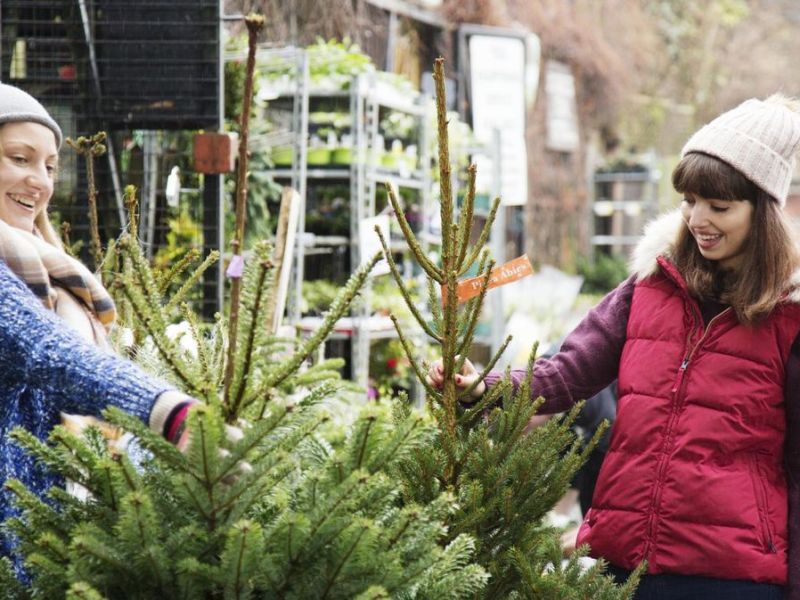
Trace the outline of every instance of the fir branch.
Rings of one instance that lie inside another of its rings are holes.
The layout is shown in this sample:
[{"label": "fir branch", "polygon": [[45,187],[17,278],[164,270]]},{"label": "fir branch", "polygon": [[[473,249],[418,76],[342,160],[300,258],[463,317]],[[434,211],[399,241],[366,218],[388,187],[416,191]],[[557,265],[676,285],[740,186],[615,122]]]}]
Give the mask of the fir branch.
[{"label": "fir branch", "polygon": [[427,379],[420,368],[417,362],[412,349],[407,339],[400,328],[398,320],[394,315],[390,315],[390,318],[398,335],[399,340],[410,363],[418,379],[429,394],[435,397],[439,397],[439,393],[427,382]]},{"label": "fir branch", "polygon": [[380,228],[376,226],[375,230],[378,235],[382,248],[383,246],[384,255],[390,267],[390,271],[405,301],[407,306],[417,322],[429,336],[439,343],[441,343],[441,338],[429,325],[427,321],[421,314],[416,306],[416,304],[411,298],[408,290],[403,281],[399,271]]},{"label": "fir branch", "polygon": [[67,593],[66,600],[108,600],[106,596],[103,595],[94,588],[85,582],[72,583]]},{"label": "fir branch", "polygon": [[361,439],[355,462],[355,468],[361,469],[368,440],[370,435],[370,431],[375,421],[376,417],[373,415],[368,415],[365,420],[365,425],[362,431],[357,432]]},{"label": "fir branch", "polygon": [[400,460],[421,445],[422,438],[427,436],[423,425],[423,418],[419,415],[406,419],[404,424],[394,429],[392,437],[383,444],[383,448],[369,464],[369,468],[372,473],[387,469],[391,464]]},{"label": "fir branch", "polygon": [[472,251],[457,274],[460,276],[467,272],[476,259],[488,240],[491,232],[491,228],[495,219],[497,211],[500,205],[500,197],[494,199],[493,204],[486,222],[476,243]]},{"label": "fir branch", "polygon": [[461,210],[458,221],[458,236],[459,242],[457,246],[458,250],[458,257],[456,260],[455,268],[459,270],[463,268],[469,244],[471,230],[473,221],[473,217],[475,194],[475,187],[477,168],[475,164],[470,164],[468,168],[468,182],[467,191],[464,204]]},{"label": "fir branch", "polygon": [[251,396],[245,405],[249,404],[255,397],[259,397],[269,388],[277,387],[296,371],[299,367],[319,346],[329,335],[334,328],[338,320],[347,310],[368,277],[369,273],[380,258],[380,253],[376,253],[368,262],[360,267],[350,278],[345,286],[339,293],[325,314],[321,327],[309,338],[302,345],[289,359],[285,361],[266,377],[259,391]]},{"label": "fir branch", "polygon": [[[462,336],[462,342],[456,351],[457,360],[454,372],[460,372],[467,357],[464,351],[471,342],[471,338],[467,338],[463,336],[466,332],[470,321],[478,303],[483,303],[484,299],[479,295],[465,302],[463,311],[466,316],[459,332]],[[486,264],[490,259],[490,254],[488,251],[481,253],[477,272],[479,276],[486,274]]]},{"label": "fir branch", "polygon": [[123,499],[119,527],[120,537],[123,543],[127,542],[144,561],[147,568],[146,573],[155,579],[155,589],[164,589],[169,576],[166,566],[167,562],[163,549],[158,546],[158,532],[159,528],[158,517],[153,508],[151,500],[145,492],[137,491],[130,494]]},{"label": "fir branch", "polygon": [[[54,471],[69,479],[78,479],[83,477],[83,473],[80,466],[75,464],[75,459],[69,455],[65,455],[61,452],[57,448],[44,443],[29,431],[21,427],[15,427],[10,434],[11,439],[18,445],[36,457],[38,461]],[[8,481],[5,486],[8,487]]]},{"label": "fir branch", "polygon": [[457,443],[457,405],[458,393],[455,381],[455,349],[458,342],[457,335],[457,324],[458,308],[456,292],[457,284],[455,271],[448,271],[447,279],[446,304],[444,310],[444,325],[442,351],[444,378],[443,389],[441,398],[442,408],[444,449],[448,456],[448,464],[444,472],[445,481],[449,484],[456,468],[455,459],[455,447]]},{"label": "fir branch", "polygon": [[203,391],[201,385],[197,385],[187,366],[176,349],[174,343],[164,335],[165,326],[159,324],[159,319],[151,312],[145,312],[132,286],[125,282],[121,282],[122,288],[136,317],[150,333],[151,338],[157,350],[170,370],[180,381],[185,389],[193,394],[199,394]]},{"label": "fir branch", "polygon": [[428,291],[428,303],[432,314],[434,326],[440,330],[443,328],[442,319],[443,321],[441,305],[441,294],[437,292],[434,279],[426,278],[426,280]]},{"label": "fir branch", "polygon": [[[263,28],[265,21],[263,16],[251,13],[245,19],[248,35],[248,49],[241,117],[235,212],[235,225],[234,236],[230,244],[234,258],[241,255],[245,227],[247,187],[249,124],[253,94],[253,86],[258,32]],[[231,281],[228,345],[228,349],[224,382],[225,391],[224,396],[226,402],[229,398],[228,391],[233,378],[236,353],[240,304],[241,278],[235,276]]]},{"label": "fir branch", "polygon": [[248,307],[246,336],[245,344],[234,360],[240,363],[234,370],[232,379],[229,387],[225,388],[224,404],[228,412],[229,418],[233,418],[239,414],[252,370],[254,346],[257,334],[261,328],[257,326],[262,308],[262,298],[265,292],[264,285],[268,274],[272,267],[271,262],[262,259],[258,264],[255,275],[251,276],[256,280],[253,284],[255,296],[250,306]]},{"label": "fir branch", "polygon": [[123,235],[118,242],[118,247],[130,261],[132,274],[136,278],[128,277],[124,278],[125,283],[138,283],[137,288],[146,302],[148,310],[157,321],[159,329],[163,330],[166,325],[163,318],[161,308],[161,297],[152,270],[146,260],[138,243],[129,235]]},{"label": "fir branch", "polygon": [[199,282],[204,272],[216,262],[220,257],[219,251],[214,250],[209,253],[204,261],[192,272],[190,276],[177,292],[172,297],[165,306],[164,311],[168,313],[181,303],[197,282]]},{"label": "fir branch", "polygon": [[4,490],[12,495],[14,505],[26,514],[26,523],[20,525],[27,527],[33,524],[37,525],[40,530],[49,529],[66,536],[67,531],[67,523],[63,515],[28,489],[17,479],[12,478],[6,481],[3,486]]},{"label": "fir branch", "polygon": [[190,248],[174,265],[165,273],[160,276],[159,292],[162,296],[166,293],[174,278],[175,278],[199,258],[201,252],[196,248]]},{"label": "fir branch", "polygon": [[80,136],[76,141],[69,137],[65,140],[68,146],[72,147],[78,155],[84,157],[87,176],[87,186],[91,242],[90,249],[93,259],[95,269],[99,269],[103,258],[98,224],[97,203],[97,191],[95,183],[94,157],[102,155],[107,151],[103,143],[106,138],[106,133],[102,131],[91,137]]},{"label": "fir branch", "polygon": [[253,590],[253,578],[254,572],[264,552],[261,526],[256,522],[249,520],[245,520],[235,524],[230,532],[221,563],[223,572],[228,573],[229,579],[226,589],[226,597],[235,599],[250,598]]},{"label": "fir branch", "polygon": [[537,357],[539,342],[535,341],[529,354],[526,366],[526,375],[517,394],[522,398],[530,398],[533,379],[534,364]]},{"label": "fir branch", "polygon": [[312,522],[304,541],[294,554],[289,554],[290,564],[286,576],[287,580],[294,569],[299,559],[310,542],[323,526],[339,514],[338,510],[349,500],[356,490],[368,481],[370,476],[364,472],[356,471],[352,471],[347,478],[342,481],[342,485],[335,487],[335,498],[318,512],[316,520]]},{"label": "fir branch", "polygon": [[110,406],[103,411],[103,418],[110,423],[135,435],[141,446],[158,457],[158,459],[176,471],[182,472],[186,470],[188,463],[186,456],[158,432],[153,431],[139,419],[116,407]]},{"label": "fir branch", "polygon": [[456,350],[456,354],[460,357],[457,362],[455,370],[456,374],[460,371],[466,357],[466,350],[472,343],[475,330],[479,320],[491,277],[491,272],[495,262],[491,260],[481,280],[479,294],[472,305],[470,306],[471,310],[467,312],[466,322],[467,324],[465,333],[463,334],[461,343]]},{"label": "fir branch", "polygon": [[387,183],[386,186],[389,200],[399,224],[404,237],[418,263],[430,278],[441,284],[443,281],[443,272],[432,263],[420,245],[407,220],[398,199],[394,186]]},{"label": "fir branch", "polygon": [[451,231],[453,219],[453,202],[451,182],[451,168],[449,154],[448,124],[445,100],[445,84],[444,59],[440,57],[434,60],[433,78],[435,83],[436,99],[436,110],[438,133],[438,149],[441,198],[441,220],[443,247],[442,251],[443,261],[443,271],[448,274],[456,265],[446,262],[445,257],[453,258],[453,249],[451,245]]},{"label": "fir branch", "polygon": [[216,390],[215,373],[211,366],[211,359],[204,339],[200,331],[200,326],[197,320],[197,315],[192,311],[187,303],[182,303],[180,306],[182,315],[189,326],[190,333],[197,349],[197,358],[200,369],[200,375],[204,382],[203,387],[204,396],[208,402],[212,403],[217,400]]},{"label": "fir branch", "polygon": [[102,284],[106,287],[110,287],[112,284],[119,268],[119,254],[117,250],[117,240],[111,239],[108,244],[103,260],[98,271],[99,272]]},{"label": "fir branch", "polygon": [[358,546],[364,534],[368,531],[369,527],[365,523],[358,526],[360,530],[353,541],[351,545],[344,554],[331,575],[321,596],[322,600],[326,599],[332,590],[344,566]]},{"label": "fir branch", "polygon": [[119,572],[126,572],[130,567],[118,554],[112,547],[100,540],[84,528],[83,530],[72,537],[70,548],[83,562],[89,563],[92,558],[108,566],[111,570]]},{"label": "fir branch", "polygon": [[128,228],[130,236],[134,239],[138,239],[138,218],[136,212],[138,206],[138,202],[136,192],[136,187],[132,185],[127,185],[124,189],[124,203],[128,212]]},{"label": "fir branch", "polygon": [[505,394],[508,389],[512,387],[510,380],[506,377],[497,384],[483,394],[480,399],[469,407],[459,418],[459,423],[464,427],[469,427],[473,425],[477,417],[482,416],[486,410],[496,405],[500,397]]}]

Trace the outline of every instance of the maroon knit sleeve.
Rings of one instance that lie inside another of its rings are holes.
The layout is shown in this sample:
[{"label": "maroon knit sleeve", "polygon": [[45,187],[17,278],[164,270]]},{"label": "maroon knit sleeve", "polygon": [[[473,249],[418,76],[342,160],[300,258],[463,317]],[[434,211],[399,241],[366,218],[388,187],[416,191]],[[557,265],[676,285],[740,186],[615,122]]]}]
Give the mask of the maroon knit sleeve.
[{"label": "maroon knit sleeve", "polygon": [[788,529],[789,537],[788,577],[787,600],[800,600],[800,335],[794,342],[786,366],[786,373],[785,394],[787,427],[786,431],[785,456],[789,502],[789,525]]},{"label": "maroon knit sleeve", "polygon": [[[578,325],[565,339],[559,352],[547,359],[543,358],[536,361],[533,374],[532,399],[543,395],[546,401],[539,414],[550,414],[568,410],[576,401],[592,397],[617,378],[619,361],[626,338],[627,324],[636,277],[631,276],[603,298],[601,302],[588,313]],[[525,369],[513,369],[510,376],[516,388],[526,375]],[[487,386],[495,385],[503,376],[502,371],[492,371],[485,379]]]}]

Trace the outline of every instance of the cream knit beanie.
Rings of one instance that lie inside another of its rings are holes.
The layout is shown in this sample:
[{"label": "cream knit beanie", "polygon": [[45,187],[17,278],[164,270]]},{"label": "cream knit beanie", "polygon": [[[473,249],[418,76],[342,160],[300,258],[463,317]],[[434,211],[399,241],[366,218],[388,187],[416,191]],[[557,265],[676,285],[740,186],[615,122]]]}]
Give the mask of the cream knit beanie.
[{"label": "cream knit beanie", "polygon": [[0,83],[0,124],[12,122],[35,122],[45,126],[52,130],[56,137],[57,147],[60,147],[62,140],[62,133],[60,128],[44,107],[28,93],[16,87]]},{"label": "cream knit beanie", "polygon": [[682,156],[694,152],[704,153],[719,158],[733,167],[766,192],[784,207],[795,166],[795,156],[800,146],[800,103],[780,94],[776,94],[764,100],[750,99],[718,117],[703,127],[690,138],[682,150]]}]

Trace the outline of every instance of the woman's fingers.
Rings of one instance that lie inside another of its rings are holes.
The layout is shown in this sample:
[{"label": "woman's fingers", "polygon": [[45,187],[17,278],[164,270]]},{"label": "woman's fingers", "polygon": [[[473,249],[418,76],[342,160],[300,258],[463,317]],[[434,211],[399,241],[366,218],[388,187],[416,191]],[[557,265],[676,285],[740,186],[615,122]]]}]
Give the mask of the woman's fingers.
[{"label": "woman's fingers", "polygon": [[[474,382],[478,380],[479,374],[472,363],[466,359],[459,373],[455,375],[454,379],[457,386],[463,390],[471,386]],[[438,389],[442,388],[444,381],[444,367],[441,359],[440,359],[431,364],[426,375],[426,380],[429,385]],[[477,398],[485,392],[485,384],[481,381],[473,391],[472,395]]]}]

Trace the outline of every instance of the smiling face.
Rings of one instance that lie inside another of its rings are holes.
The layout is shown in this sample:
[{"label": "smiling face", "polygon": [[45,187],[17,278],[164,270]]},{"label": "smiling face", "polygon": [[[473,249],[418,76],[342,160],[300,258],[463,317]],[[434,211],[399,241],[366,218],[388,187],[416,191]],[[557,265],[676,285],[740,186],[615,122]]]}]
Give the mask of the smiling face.
[{"label": "smiling face", "polygon": [[46,209],[53,192],[58,155],[55,134],[48,128],[35,122],[12,122],[0,126],[0,219],[12,226],[30,232],[34,230],[34,221],[39,214]]},{"label": "smiling face", "polygon": [[725,269],[736,269],[741,263],[745,246],[753,220],[754,204],[745,200],[728,200],[708,199],[696,194],[686,193],[681,206],[683,218],[703,257],[716,261]]}]

